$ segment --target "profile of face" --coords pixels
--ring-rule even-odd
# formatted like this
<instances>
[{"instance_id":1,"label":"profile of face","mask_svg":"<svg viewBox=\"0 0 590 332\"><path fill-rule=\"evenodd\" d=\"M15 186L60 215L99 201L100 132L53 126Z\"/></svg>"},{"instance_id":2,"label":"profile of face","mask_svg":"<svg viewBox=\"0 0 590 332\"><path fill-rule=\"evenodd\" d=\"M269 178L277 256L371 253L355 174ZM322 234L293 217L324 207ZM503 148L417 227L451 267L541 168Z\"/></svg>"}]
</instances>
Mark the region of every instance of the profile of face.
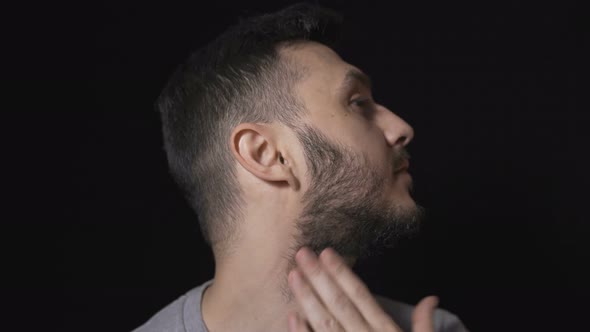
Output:
<instances>
[{"instance_id":1,"label":"profile of face","mask_svg":"<svg viewBox=\"0 0 590 332\"><path fill-rule=\"evenodd\" d=\"M343 61L333 50L319 43L305 43L304 47L296 48L290 55L305 66L307 74L298 84L296 88L310 115L306 124L295 130L306 160L308 179L308 185L303 195L301 212L296 221L297 234L295 247L308 246L317 253L327 247L332 247L343 256L354 260L370 255L372 251L384 246L393 246L402 238L414 235L418 232L424 209L415 203L410 194L412 190L412 177L406 172L409 156L405 148L413 137L413 129L388 109L372 100L369 78L355 67Z\"/></svg>"}]
</instances>

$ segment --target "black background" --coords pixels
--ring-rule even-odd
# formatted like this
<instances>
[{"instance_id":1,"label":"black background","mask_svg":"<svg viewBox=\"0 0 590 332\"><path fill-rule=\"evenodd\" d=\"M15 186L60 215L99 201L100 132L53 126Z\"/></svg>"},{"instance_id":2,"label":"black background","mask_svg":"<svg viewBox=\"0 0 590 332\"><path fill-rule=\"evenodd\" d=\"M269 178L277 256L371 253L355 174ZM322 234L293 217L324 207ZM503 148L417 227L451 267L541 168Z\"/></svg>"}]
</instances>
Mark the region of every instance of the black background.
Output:
<instances>
[{"instance_id":1,"label":"black background","mask_svg":"<svg viewBox=\"0 0 590 332\"><path fill-rule=\"evenodd\" d=\"M570 3L404 1L389 3L319 1L345 16L345 39L339 52L345 60L365 70L375 81L374 97L410 123L417 133L409 148L416 200L428 209L428 219L421 235L354 268L374 292L414 304L424 296L436 293L441 299L440 306L457 314L471 331L583 330L588 304L588 219L585 212L588 196L588 114L578 103L582 41L580 9ZM30 283L56 297L44 297L39 310L57 319L56 331L130 331L178 296L212 277L214 266L210 251L203 242L193 214L168 175L158 116L152 105L172 70L195 48L211 40L241 16L275 11L290 1L202 2L195 1L150 3L130 1L59 7L49 21L69 38L54 43L49 32L40 47L67 70L52 66L52 71L68 76L61 81L78 87L61 92L77 102L74 113L59 118L52 131L69 147L64 155L51 158L73 187L54 186L54 191L72 194L67 203L55 202L66 218L39 229L38 238L60 226L59 241L48 241L60 248L59 258L40 266L61 271L53 284L44 287L35 274ZM38 221L27 224L35 227L48 224ZM41 23L34 31L44 31Z\"/></svg>"}]
</instances>

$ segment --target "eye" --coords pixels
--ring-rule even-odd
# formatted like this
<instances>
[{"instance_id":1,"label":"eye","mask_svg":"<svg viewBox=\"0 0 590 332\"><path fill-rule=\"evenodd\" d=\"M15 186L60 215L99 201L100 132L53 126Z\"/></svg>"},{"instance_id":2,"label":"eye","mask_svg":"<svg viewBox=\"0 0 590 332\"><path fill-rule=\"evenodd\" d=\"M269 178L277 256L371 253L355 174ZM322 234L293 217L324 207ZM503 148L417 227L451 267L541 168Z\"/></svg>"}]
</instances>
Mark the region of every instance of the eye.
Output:
<instances>
[{"instance_id":1,"label":"eye","mask_svg":"<svg viewBox=\"0 0 590 332\"><path fill-rule=\"evenodd\" d=\"M361 108L364 111L371 111L373 108L373 104L371 98L365 97L361 97L356 99L351 100L350 104L357 107Z\"/></svg>"},{"instance_id":2,"label":"eye","mask_svg":"<svg viewBox=\"0 0 590 332\"><path fill-rule=\"evenodd\" d=\"M370 100L367 98L359 98L351 101L351 104L354 104L355 106L364 107L368 104Z\"/></svg>"}]
</instances>

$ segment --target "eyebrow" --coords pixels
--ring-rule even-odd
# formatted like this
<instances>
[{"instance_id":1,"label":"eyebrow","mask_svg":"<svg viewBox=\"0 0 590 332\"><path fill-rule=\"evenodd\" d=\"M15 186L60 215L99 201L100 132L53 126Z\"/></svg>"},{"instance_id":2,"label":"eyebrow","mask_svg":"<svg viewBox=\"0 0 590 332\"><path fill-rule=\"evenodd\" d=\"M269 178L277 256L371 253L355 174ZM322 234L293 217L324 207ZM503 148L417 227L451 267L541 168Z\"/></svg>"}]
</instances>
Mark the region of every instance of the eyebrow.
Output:
<instances>
[{"instance_id":1,"label":"eyebrow","mask_svg":"<svg viewBox=\"0 0 590 332\"><path fill-rule=\"evenodd\" d=\"M372 89L372 82L369 76L363 72L355 68L350 68L346 73L344 79L341 84L339 90L344 91L352 87L356 82L360 83L370 90Z\"/></svg>"}]
</instances>

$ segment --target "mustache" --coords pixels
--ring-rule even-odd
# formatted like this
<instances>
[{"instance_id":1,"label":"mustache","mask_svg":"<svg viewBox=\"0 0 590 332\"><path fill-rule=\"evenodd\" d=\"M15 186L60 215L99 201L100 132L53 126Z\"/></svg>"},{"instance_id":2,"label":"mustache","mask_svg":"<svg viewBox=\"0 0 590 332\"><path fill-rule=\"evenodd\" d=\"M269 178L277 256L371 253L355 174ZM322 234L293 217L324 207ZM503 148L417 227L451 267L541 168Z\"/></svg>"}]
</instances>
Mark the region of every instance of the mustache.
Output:
<instances>
[{"instance_id":1,"label":"mustache","mask_svg":"<svg viewBox=\"0 0 590 332\"><path fill-rule=\"evenodd\" d=\"M411 157L408 151L404 147L399 150L399 153L394 154L393 166L394 164L394 169L397 169L402 166L402 165L406 160L410 160Z\"/></svg>"}]
</instances>

